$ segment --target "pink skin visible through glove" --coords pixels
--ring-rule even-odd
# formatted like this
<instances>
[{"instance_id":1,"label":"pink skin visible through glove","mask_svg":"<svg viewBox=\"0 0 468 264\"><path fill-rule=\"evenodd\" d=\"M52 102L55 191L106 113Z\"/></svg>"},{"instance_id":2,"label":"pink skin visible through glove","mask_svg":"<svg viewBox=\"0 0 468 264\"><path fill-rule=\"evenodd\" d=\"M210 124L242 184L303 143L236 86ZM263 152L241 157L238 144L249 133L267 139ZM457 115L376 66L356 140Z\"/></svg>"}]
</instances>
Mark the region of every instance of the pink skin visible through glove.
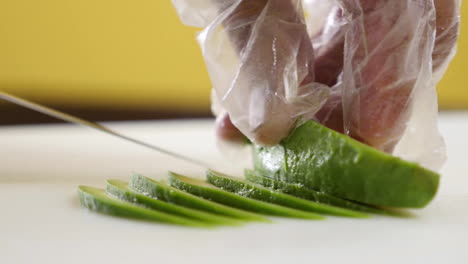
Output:
<instances>
[{"instance_id":1,"label":"pink skin visible through glove","mask_svg":"<svg viewBox=\"0 0 468 264\"><path fill-rule=\"evenodd\" d=\"M352 96L359 98L358 103L349 105L346 111L350 121L346 131L344 126L343 109L340 97L332 96L322 109L316 115L316 119L325 125L339 132L347 134L365 143L382 150L391 152L404 130L404 124L408 118L406 109L409 104L410 96L414 86L414 79L398 83L400 71L395 70L404 62L405 58L397 59L392 61L393 65L382 70L383 61L392 51L407 49L410 44L406 39L411 32L404 32L406 28L400 25L401 37L398 46L385 49L376 49L383 54L376 54L365 64L361 71L361 85L367 88ZM456 42L458 30L456 10L457 6L455 0L435 0L437 36L433 53L433 71L437 70L445 61ZM336 40L315 58L314 67L310 67L312 71L302 83L316 81L332 87L336 83L343 66L344 36ZM362 8L364 19L366 49L373 50L398 21L392 21L376 19L376 13L391 0L359 0ZM276 122L271 126L267 126L256 131L256 137L257 143L269 145L278 143L291 128L290 124L282 126L280 122ZM217 127L217 135L222 139L232 141L243 141L245 136L233 125L227 113L219 119ZM279 1L277 0L261 0L255 1L255 8L252 8L252 1L244 0L230 17L233 19L253 16L261 11L268 1ZM294 17L292 4L283 4L291 0L278 0L283 2L281 8L282 16ZM237 43L242 43L248 32L241 32L236 35L229 36ZM297 56L308 56L313 58L313 54L303 54L308 51L313 53L313 49L305 49ZM393 83L399 84L391 89L381 89ZM395 8L405 8L405 5L395 4ZM400 10L393 10L396 15Z\"/></svg>"}]
</instances>

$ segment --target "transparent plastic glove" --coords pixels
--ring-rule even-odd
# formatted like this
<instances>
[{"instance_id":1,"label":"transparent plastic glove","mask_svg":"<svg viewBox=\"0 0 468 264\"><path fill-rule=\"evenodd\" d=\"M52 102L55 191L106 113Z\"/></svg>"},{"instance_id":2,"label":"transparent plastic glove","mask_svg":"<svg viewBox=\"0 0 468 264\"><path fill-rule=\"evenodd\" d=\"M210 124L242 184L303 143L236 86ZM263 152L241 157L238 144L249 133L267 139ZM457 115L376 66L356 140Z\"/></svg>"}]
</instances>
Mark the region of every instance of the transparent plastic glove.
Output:
<instances>
[{"instance_id":1,"label":"transparent plastic glove","mask_svg":"<svg viewBox=\"0 0 468 264\"><path fill-rule=\"evenodd\" d=\"M294 126L299 118L312 118L328 97L329 87L314 82L314 53L304 20L301 0L268 0L242 1L213 1L212 3L221 7L220 13L204 30L199 36L199 40L212 82L214 89L214 97L229 114L232 121L239 130L251 140L264 144L275 144L285 137ZM226 9L227 3L232 4ZM205 13L200 9L198 13ZM193 4L190 0L185 2ZM183 21L189 21L184 17Z\"/></svg>"},{"instance_id":2,"label":"transparent plastic glove","mask_svg":"<svg viewBox=\"0 0 468 264\"><path fill-rule=\"evenodd\" d=\"M230 139L240 138L237 129L253 141L263 144L275 144L286 135L301 120L314 119L338 131L349 135L378 149L418 162L432 169L437 169L444 159L443 143L436 126L437 106L435 85L441 77L454 53L459 21L458 14L460 1L454 0L378 0L306 0L302 1L286 0L216 0L206 1L173 0L183 21L189 21L193 14L211 14L198 26L207 26L199 38L214 88L213 93L215 111L218 115L219 136ZM181 12L183 6L192 8L191 12ZM218 15L213 12L213 7L218 8Z\"/></svg>"},{"instance_id":3,"label":"transparent plastic glove","mask_svg":"<svg viewBox=\"0 0 468 264\"><path fill-rule=\"evenodd\" d=\"M408 160L412 160L432 169L439 169L445 159L444 145L437 128L437 102L435 85L442 75L454 53L458 30L459 16L458 18L459 2L454 0L436 0L436 5L430 0L397 1L381 0L339 0L346 23L344 29L345 35L336 34L332 45L324 46L322 54L317 57L316 69L328 68L320 65L321 58L337 58L337 51L342 42L340 38L344 39L342 70L333 88L334 94L317 116L322 123L377 148ZM433 76L434 70L439 77Z\"/></svg>"}]
</instances>

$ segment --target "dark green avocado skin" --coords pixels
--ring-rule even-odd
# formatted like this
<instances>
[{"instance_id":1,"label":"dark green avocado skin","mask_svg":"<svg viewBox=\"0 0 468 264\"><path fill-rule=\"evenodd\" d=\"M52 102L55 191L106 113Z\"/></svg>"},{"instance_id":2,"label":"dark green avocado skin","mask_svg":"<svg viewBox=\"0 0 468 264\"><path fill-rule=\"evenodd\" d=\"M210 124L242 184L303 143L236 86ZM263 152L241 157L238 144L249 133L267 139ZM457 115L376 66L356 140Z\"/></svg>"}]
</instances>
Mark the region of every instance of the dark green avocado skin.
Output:
<instances>
[{"instance_id":1,"label":"dark green avocado skin","mask_svg":"<svg viewBox=\"0 0 468 264\"><path fill-rule=\"evenodd\" d=\"M408 208L423 208L434 198L438 188L440 175L415 163L409 162L382 152L323 126L314 121L308 121L294 130L289 136L276 146L268 147L254 145L254 166L256 171L275 180L303 185L305 187L334 195L343 198L369 204L381 206Z\"/></svg>"}]
</instances>

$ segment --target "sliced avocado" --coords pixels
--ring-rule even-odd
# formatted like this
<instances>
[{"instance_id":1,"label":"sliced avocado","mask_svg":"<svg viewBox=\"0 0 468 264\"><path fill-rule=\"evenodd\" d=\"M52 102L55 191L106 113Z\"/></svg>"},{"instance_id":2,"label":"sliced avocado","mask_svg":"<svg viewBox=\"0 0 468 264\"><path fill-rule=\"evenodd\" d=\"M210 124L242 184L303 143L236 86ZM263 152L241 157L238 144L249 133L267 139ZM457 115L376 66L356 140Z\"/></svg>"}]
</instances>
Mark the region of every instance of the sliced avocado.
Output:
<instances>
[{"instance_id":1,"label":"sliced avocado","mask_svg":"<svg viewBox=\"0 0 468 264\"><path fill-rule=\"evenodd\" d=\"M390 212L384 209L382 209L339 198L325 193L306 188L298 184L292 184L275 180L267 177L261 176L255 171L246 169L245 174L246 179L250 181L261 185L265 187L285 193L300 198L340 207L365 212L379 214L391 215L395 215L395 213Z\"/></svg>"},{"instance_id":2,"label":"sliced avocado","mask_svg":"<svg viewBox=\"0 0 468 264\"><path fill-rule=\"evenodd\" d=\"M166 184L135 173L131 178L129 184L130 188L146 196L158 199L170 203L179 205L185 207L195 209L241 220L250 221L271 222L270 220L260 215L230 207L210 201L201 198L185 192L181 191Z\"/></svg>"},{"instance_id":3,"label":"sliced avocado","mask_svg":"<svg viewBox=\"0 0 468 264\"><path fill-rule=\"evenodd\" d=\"M147 197L129 189L127 183L119 180L112 180L107 180L107 184L106 189L107 193L121 200L159 211L204 222L213 224L237 226L243 224L239 220L197 210L184 207Z\"/></svg>"},{"instance_id":4,"label":"sliced avocado","mask_svg":"<svg viewBox=\"0 0 468 264\"><path fill-rule=\"evenodd\" d=\"M338 216L362 218L368 217L369 215L360 212L315 202L272 190L247 181L242 179L236 178L217 172L208 169L207 174L207 178L208 182L220 188L243 196L262 201L276 204L301 210Z\"/></svg>"},{"instance_id":5,"label":"sliced avocado","mask_svg":"<svg viewBox=\"0 0 468 264\"><path fill-rule=\"evenodd\" d=\"M204 181L187 177L171 172L169 174L169 179L171 186L195 195L223 204L237 208L253 212L270 215L277 216L308 219L322 219L325 218L317 214L294 209L278 205L252 199L228 192L214 186Z\"/></svg>"},{"instance_id":6,"label":"sliced avocado","mask_svg":"<svg viewBox=\"0 0 468 264\"><path fill-rule=\"evenodd\" d=\"M105 190L92 187L84 186L79 186L78 191L80 202L83 206L93 211L105 214L122 217L131 218L149 221L153 221L171 224L198 227L211 227L212 225L198 221L168 214L137 206L127 202L119 200L106 194Z\"/></svg>"},{"instance_id":7,"label":"sliced avocado","mask_svg":"<svg viewBox=\"0 0 468 264\"><path fill-rule=\"evenodd\" d=\"M314 121L308 121L294 130L291 134L278 145L270 147L254 146L254 158L255 170L261 174L276 180L295 184L343 198L368 204L380 206L411 208L421 208L427 205L433 198L437 191L440 177L437 173L424 168L415 163L409 162L382 152L323 126Z\"/></svg>"}]
</instances>

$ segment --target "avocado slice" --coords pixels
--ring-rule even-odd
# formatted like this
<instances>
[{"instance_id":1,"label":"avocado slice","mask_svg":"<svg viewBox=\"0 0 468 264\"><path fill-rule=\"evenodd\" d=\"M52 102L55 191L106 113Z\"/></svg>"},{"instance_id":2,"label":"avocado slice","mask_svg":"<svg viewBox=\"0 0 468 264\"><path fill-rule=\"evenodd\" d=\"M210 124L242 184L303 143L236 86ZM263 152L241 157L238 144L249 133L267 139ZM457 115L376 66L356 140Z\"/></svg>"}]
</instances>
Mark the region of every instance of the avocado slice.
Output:
<instances>
[{"instance_id":1,"label":"avocado slice","mask_svg":"<svg viewBox=\"0 0 468 264\"><path fill-rule=\"evenodd\" d=\"M241 220L250 221L271 222L270 220L260 215L230 207L210 201L201 198L174 188L166 184L149 178L138 174L135 174L131 176L129 184L130 189L134 190L146 196L158 199L159 200L189 208L203 211L227 217L230 217Z\"/></svg>"},{"instance_id":2,"label":"avocado slice","mask_svg":"<svg viewBox=\"0 0 468 264\"><path fill-rule=\"evenodd\" d=\"M245 169L245 176L247 180L252 182L274 190L280 191L287 194L304 199L305 199L344 208L370 213L389 215L394 215L396 214L386 210L371 206L343 199L321 192L306 188L298 184L292 184L275 180L270 178L259 175L256 171Z\"/></svg>"},{"instance_id":3,"label":"avocado slice","mask_svg":"<svg viewBox=\"0 0 468 264\"><path fill-rule=\"evenodd\" d=\"M331 215L360 218L370 217L367 214L352 210L314 202L283 193L275 191L245 180L233 177L217 172L208 169L207 174L207 181L212 184L227 191L235 193L245 197L293 208L306 211Z\"/></svg>"},{"instance_id":4,"label":"avocado slice","mask_svg":"<svg viewBox=\"0 0 468 264\"><path fill-rule=\"evenodd\" d=\"M213 224L237 226L242 225L241 221L226 217L180 206L151 198L138 193L129 189L127 183L123 181L110 179L111 180L107 180L106 192L111 195L121 200L159 211L204 222Z\"/></svg>"},{"instance_id":5,"label":"avocado slice","mask_svg":"<svg viewBox=\"0 0 468 264\"><path fill-rule=\"evenodd\" d=\"M151 221L161 222L163 223L179 225L195 227L212 227L213 225L177 216L176 216L161 212L152 210L138 206L132 204L107 195L106 192L102 189L86 186L78 186L78 192L81 205L93 211L109 215Z\"/></svg>"},{"instance_id":6,"label":"avocado slice","mask_svg":"<svg viewBox=\"0 0 468 264\"><path fill-rule=\"evenodd\" d=\"M276 180L295 184L343 198L368 204L381 206L408 208L421 208L426 206L434 197L437 191L440 177L438 173L429 170L415 163L409 162L382 152L321 125L314 121L308 121L298 127L285 139L280 144L270 147L255 145L253 153L255 170L261 174Z\"/></svg>"},{"instance_id":7,"label":"avocado slice","mask_svg":"<svg viewBox=\"0 0 468 264\"><path fill-rule=\"evenodd\" d=\"M237 208L258 213L276 216L307 219L322 219L325 218L317 214L294 209L278 205L252 199L228 192L214 186L204 181L187 177L169 171L169 181L172 186L179 189L198 196L223 204Z\"/></svg>"}]
</instances>

